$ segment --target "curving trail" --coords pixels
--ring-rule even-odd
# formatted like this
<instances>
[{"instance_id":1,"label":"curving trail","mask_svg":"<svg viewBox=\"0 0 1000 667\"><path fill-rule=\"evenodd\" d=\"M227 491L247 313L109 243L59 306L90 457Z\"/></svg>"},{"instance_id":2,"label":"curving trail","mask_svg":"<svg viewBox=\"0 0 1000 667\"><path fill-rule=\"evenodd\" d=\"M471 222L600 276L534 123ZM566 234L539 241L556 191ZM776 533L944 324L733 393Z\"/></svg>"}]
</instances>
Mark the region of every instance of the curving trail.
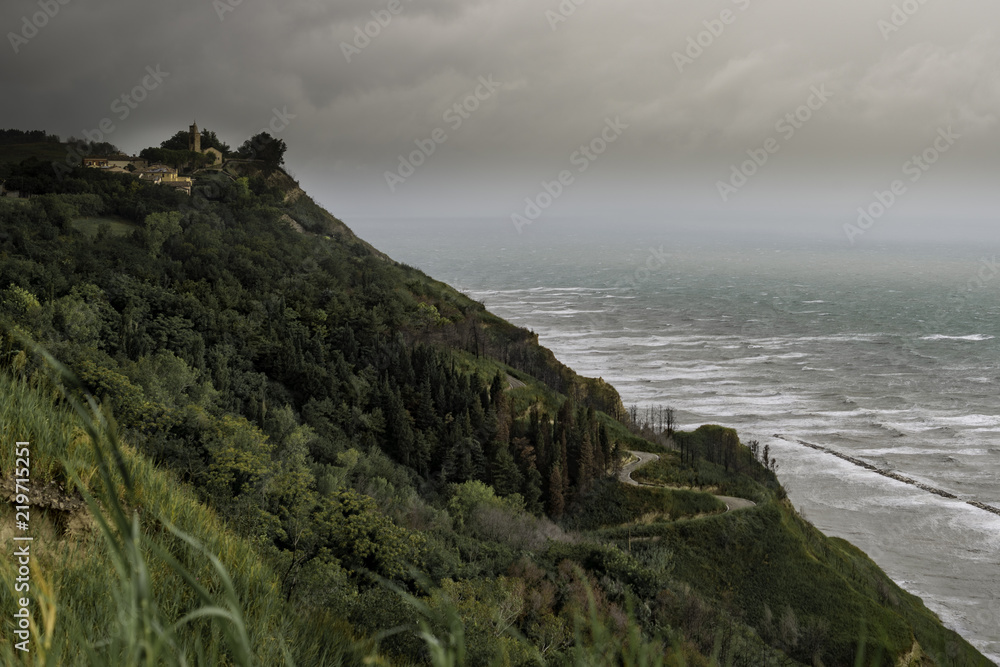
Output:
<instances>
[{"instance_id":1,"label":"curving trail","mask_svg":"<svg viewBox=\"0 0 1000 667\"><path fill-rule=\"evenodd\" d=\"M640 484L631 478L632 472L645 465L660 459L659 455L644 452L632 451L628 452L640 459L623 467L619 474L620 481L626 484L636 486L640 486Z\"/></svg>"},{"instance_id":2,"label":"curving trail","mask_svg":"<svg viewBox=\"0 0 1000 667\"><path fill-rule=\"evenodd\" d=\"M650 463L660 459L659 455L645 452L633 451L628 452L639 459L623 467L619 474L619 480L623 483L634 486L657 486L655 485L644 485L632 479L631 475L636 470ZM744 509L756 506L754 502L746 499L726 496L715 495L715 497L726 505L726 512L737 510ZM663 486L659 488L672 488Z\"/></svg>"}]
</instances>

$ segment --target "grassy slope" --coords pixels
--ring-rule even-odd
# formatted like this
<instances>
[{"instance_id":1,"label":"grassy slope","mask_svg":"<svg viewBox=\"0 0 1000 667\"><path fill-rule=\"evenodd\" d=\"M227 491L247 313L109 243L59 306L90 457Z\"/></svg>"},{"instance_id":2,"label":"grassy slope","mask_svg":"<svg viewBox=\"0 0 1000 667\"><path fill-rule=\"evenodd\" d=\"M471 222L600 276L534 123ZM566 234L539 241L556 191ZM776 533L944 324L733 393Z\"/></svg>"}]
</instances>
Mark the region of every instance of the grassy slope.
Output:
<instances>
[{"instance_id":1,"label":"grassy slope","mask_svg":"<svg viewBox=\"0 0 1000 667\"><path fill-rule=\"evenodd\" d=\"M278 578L248 542L234 535L214 512L197 501L191 492L134 451L126 450L126 462L137 487L134 509L140 513L143 530L184 562L214 590L220 589L207 563L163 530L161 521L167 521L198 540L219 557L232 576L242 601L254 654L260 664L283 664L281 642L290 647L299 665L330 664L338 654L349 660L375 653L371 643L356 637L348 624L320 616L301 618L284 602ZM46 589L58 609L52 630L34 636L38 643L51 642L50 651L62 653L58 665L90 664L82 653L77 628L92 641L114 636L118 621L120 584L107 548L86 508L71 512L36 506L32 508L30 534L37 538L33 545L32 598L43 603ZM67 472L71 468L92 492L96 491L96 460L77 416L55 402L53 390L37 390L0 373L0 432L31 442L31 487L35 502L50 484L72 489ZM193 608L195 600L189 587L162 562L149 561L154 598L169 618L177 618ZM13 594L16 574L11 558L0 560L0 608L15 609ZM11 471L14 464L13 447L0 448L0 470ZM5 664L16 664L11 641L0 642L0 660ZM13 517L10 502L0 505L0 519L5 527ZM210 648L220 640L216 637L206 640ZM70 500L76 495L63 493L63 499Z\"/></svg>"},{"instance_id":2,"label":"grassy slope","mask_svg":"<svg viewBox=\"0 0 1000 667\"><path fill-rule=\"evenodd\" d=\"M724 504L713 496L705 492L640 487L624 485L615 480L609 480L598 485L583 504L565 522L568 526L578 530L591 530L610 527L625 526L630 530L634 527L675 521L681 519L721 513L726 509Z\"/></svg>"},{"instance_id":3,"label":"grassy slope","mask_svg":"<svg viewBox=\"0 0 1000 667\"><path fill-rule=\"evenodd\" d=\"M739 610L740 615L764 638L785 646L788 654L806 663L818 656L823 664L853 664L860 651L876 664L892 664L912 649L915 640L930 660L921 664L954 665L991 665L957 634L945 628L921 600L898 587L864 553L844 540L828 537L800 517L787 501L768 500L755 482L699 462L699 471L716 488L742 488L763 503L757 507L690 521L610 528L599 532L600 538L622 545L629 539L649 539L674 553L675 577L712 599ZM667 456L661 462L634 473L633 477L652 483L676 483L696 479L698 472L681 469L675 457Z\"/></svg>"}]
</instances>

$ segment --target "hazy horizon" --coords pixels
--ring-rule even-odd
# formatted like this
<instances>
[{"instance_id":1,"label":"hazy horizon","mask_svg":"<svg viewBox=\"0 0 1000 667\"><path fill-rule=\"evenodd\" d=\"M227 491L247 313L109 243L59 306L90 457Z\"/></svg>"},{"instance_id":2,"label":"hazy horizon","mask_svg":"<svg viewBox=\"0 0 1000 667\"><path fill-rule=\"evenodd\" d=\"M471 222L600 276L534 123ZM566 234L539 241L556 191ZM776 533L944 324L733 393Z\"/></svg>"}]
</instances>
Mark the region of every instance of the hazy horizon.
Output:
<instances>
[{"instance_id":1,"label":"hazy horizon","mask_svg":"<svg viewBox=\"0 0 1000 667\"><path fill-rule=\"evenodd\" d=\"M970 235L980 241L995 238L989 226L1000 195L993 182L1000 146L997 130L999 44L993 29L1000 7L980 0L952 3L851 1L807 7L789 0L731 0L663 6L650 0L605 4L583 0L491 2L354 0L327 6L296 0L274 7L252 0L187 1L171 5L44 3L16 0L0 6L0 23L7 38L0 61L6 95L0 101L0 125L82 137L110 118L115 130L103 138L130 152L156 144L196 120L235 147L278 115L279 136L288 143L287 167L322 204L341 217L533 217L530 201L547 205L536 217L629 215L669 223L678 219L791 220L820 236L839 234L848 244L844 224L857 224L859 207L879 212L879 194L898 189L884 214L853 240L861 244L908 237L916 217L944 222L936 236ZM122 96L130 93L147 82L125 116ZM150 89L148 71L163 73Z\"/></svg>"}]
</instances>

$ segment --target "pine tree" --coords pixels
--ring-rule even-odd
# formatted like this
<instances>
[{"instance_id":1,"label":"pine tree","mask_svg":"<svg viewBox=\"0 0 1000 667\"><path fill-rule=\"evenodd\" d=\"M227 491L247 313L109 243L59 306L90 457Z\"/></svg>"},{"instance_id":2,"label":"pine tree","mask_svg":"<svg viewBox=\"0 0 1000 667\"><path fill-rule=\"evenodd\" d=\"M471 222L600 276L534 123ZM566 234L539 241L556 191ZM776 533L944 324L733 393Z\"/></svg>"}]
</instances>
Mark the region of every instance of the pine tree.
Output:
<instances>
[{"instance_id":1,"label":"pine tree","mask_svg":"<svg viewBox=\"0 0 1000 667\"><path fill-rule=\"evenodd\" d=\"M496 409L500 411L502 402L505 402L505 380L503 375L499 370L495 375L491 383L489 391L490 399Z\"/></svg>"},{"instance_id":2,"label":"pine tree","mask_svg":"<svg viewBox=\"0 0 1000 667\"><path fill-rule=\"evenodd\" d=\"M416 427L421 430L435 429L439 421L436 413L429 380L425 378L421 385L416 397L416 403L415 410L413 414Z\"/></svg>"},{"instance_id":3,"label":"pine tree","mask_svg":"<svg viewBox=\"0 0 1000 667\"><path fill-rule=\"evenodd\" d=\"M549 482L548 513L554 518L560 518L565 510L564 485L563 471L561 467L558 463L552 469Z\"/></svg>"},{"instance_id":4,"label":"pine tree","mask_svg":"<svg viewBox=\"0 0 1000 667\"><path fill-rule=\"evenodd\" d=\"M432 454L436 443L431 439L434 435L429 435L422 431L415 431L414 449L412 457L412 465L422 477L426 477L430 471L430 462L432 459Z\"/></svg>"},{"instance_id":5,"label":"pine tree","mask_svg":"<svg viewBox=\"0 0 1000 667\"><path fill-rule=\"evenodd\" d=\"M585 431L580 446L580 455L578 467L577 493L585 492L589 487L591 481L596 475L592 442L589 431Z\"/></svg>"},{"instance_id":6,"label":"pine tree","mask_svg":"<svg viewBox=\"0 0 1000 667\"><path fill-rule=\"evenodd\" d=\"M486 479L488 466L482 444L478 438L472 424L469 412L466 412L461 424L462 444L464 453L462 460L465 461L467 456L469 463L468 475L462 480L477 479L482 480Z\"/></svg>"},{"instance_id":7,"label":"pine tree","mask_svg":"<svg viewBox=\"0 0 1000 667\"><path fill-rule=\"evenodd\" d=\"M552 438L552 430L549 424L547 415L544 413L539 414L539 422L537 430L537 440L535 444L536 450L538 457L538 466L540 471L546 472L550 470L556 458Z\"/></svg>"},{"instance_id":8,"label":"pine tree","mask_svg":"<svg viewBox=\"0 0 1000 667\"><path fill-rule=\"evenodd\" d=\"M569 461L567 447L566 434L564 431L560 437L558 453L558 458L562 481L561 487L563 491L564 495L568 495L571 488L568 461Z\"/></svg>"},{"instance_id":9,"label":"pine tree","mask_svg":"<svg viewBox=\"0 0 1000 667\"><path fill-rule=\"evenodd\" d=\"M543 511L543 507L541 503L542 491L542 477L536 467L532 466L525 477L522 494L524 498L526 508L534 514L538 514Z\"/></svg>"},{"instance_id":10,"label":"pine tree","mask_svg":"<svg viewBox=\"0 0 1000 667\"><path fill-rule=\"evenodd\" d=\"M460 429L453 428L449 438L450 442L441 471L441 482L446 483L451 482L459 484L476 478L476 468L474 460L475 451L472 445L474 441L470 438L463 438L460 434Z\"/></svg>"},{"instance_id":11,"label":"pine tree","mask_svg":"<svg viewBox=\"0 0 1000 667\"><path fill-rule=\"evenodd\" d=\"M511 446L515 459L520 465L522 469L526 472L530 469L538 466L536 450L529 444L529 439L522 437L514 438Z\"/></svg>"},{"instance_id":12,"label":"pine tree","mask_svg":"<svg viewBox=\"0 0 1000 667\"><path fill-rule=\"evenodd\" d=\"M494 428L494 433L490 433L487 427L487 416L480 402L476 397L471 402L471 406L467 414L469 414L473 435L482 442L490 442L495 432L495 425Z\"/></svg>"},{"instance_id":13,"label":"pine tree","mask_svg":"<svg viewBox=\"0 0 1000 667\"><path fill-rule=\"evenodd\" d=\"M505 445L498 449L493 461L492 472L493 486L497 494L506 496L519 492L523 483L523 478L508 447Z\"/></svg>"},{"instance_id":14,"label":"pine tree","mask_svg":"<svg viewBox=\"0 0 1000 667\"><path fill-rule=\"evenodd\" d=\"M598 431L599 450L601 459L600 463L602 472L610 469L612 464L612 445L608 429L606 424L601 424Z\"/></svg>"},{"instance_id":15,"label":"pine tree","mask_svg":"<svg viewBox=\"0 0 1000 667\"><path fill-rule=\"evenodd\" d=\"M411 419L409 414L405 409L403 402L398 390L388 388L388 384L384 384L382 390L386 392L383 396L383 409L385 420L385 429L383 439L383 449L401 463L408 466L414 466L415 438L411 424Z\"/></svg>"}]
</instances>

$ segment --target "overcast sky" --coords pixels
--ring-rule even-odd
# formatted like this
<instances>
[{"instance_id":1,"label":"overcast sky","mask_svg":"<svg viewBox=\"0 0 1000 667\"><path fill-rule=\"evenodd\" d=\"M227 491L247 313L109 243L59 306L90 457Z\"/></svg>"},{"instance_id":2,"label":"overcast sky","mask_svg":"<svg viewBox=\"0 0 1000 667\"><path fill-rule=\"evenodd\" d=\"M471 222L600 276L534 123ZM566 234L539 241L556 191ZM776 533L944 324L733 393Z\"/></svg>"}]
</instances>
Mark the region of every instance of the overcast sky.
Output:
<instances>
[{"instance_id":1,"label":"overcast sky","mask_svg":"<svg viewBox=\"0 0 1000 667\"><path fill-rule=\"evenodd\" d=\"M235 147L279 112L289 119L279 136L290 145L286 165L310 193L347 221L364 216L480 216L504 218L523 213L565 169L568 184L542 216L631 215L665 220L691 218L822 220L824 230L848 222L899 179L905 187L885 215L886 220L961 218L989 222L1000 201L998 182L1000 86L1000 4L985 0L844 0L822 2L795 0L463 0L283 0L183 0L153 3L121 0L3 0L0 24L6 36L0 51L0 126L43 129L78 137L112 119L111 142L130 152L158 142L196 120ZM120 98L144 83L156 86L124 119ZM435 149L411 175L399 159L418 150L417 140ZM928 150L937 163L914 168L907 160ZM59 9L51 18L36 13L48 2ZM603 154L573 154L587 144ZM753 173L743 184L732 167ZM407 178L387 183L386 171ZM742 164L754 154L763 165ZM163 71L159 84L148 72Z\"/></svg>"}]
</instances>

